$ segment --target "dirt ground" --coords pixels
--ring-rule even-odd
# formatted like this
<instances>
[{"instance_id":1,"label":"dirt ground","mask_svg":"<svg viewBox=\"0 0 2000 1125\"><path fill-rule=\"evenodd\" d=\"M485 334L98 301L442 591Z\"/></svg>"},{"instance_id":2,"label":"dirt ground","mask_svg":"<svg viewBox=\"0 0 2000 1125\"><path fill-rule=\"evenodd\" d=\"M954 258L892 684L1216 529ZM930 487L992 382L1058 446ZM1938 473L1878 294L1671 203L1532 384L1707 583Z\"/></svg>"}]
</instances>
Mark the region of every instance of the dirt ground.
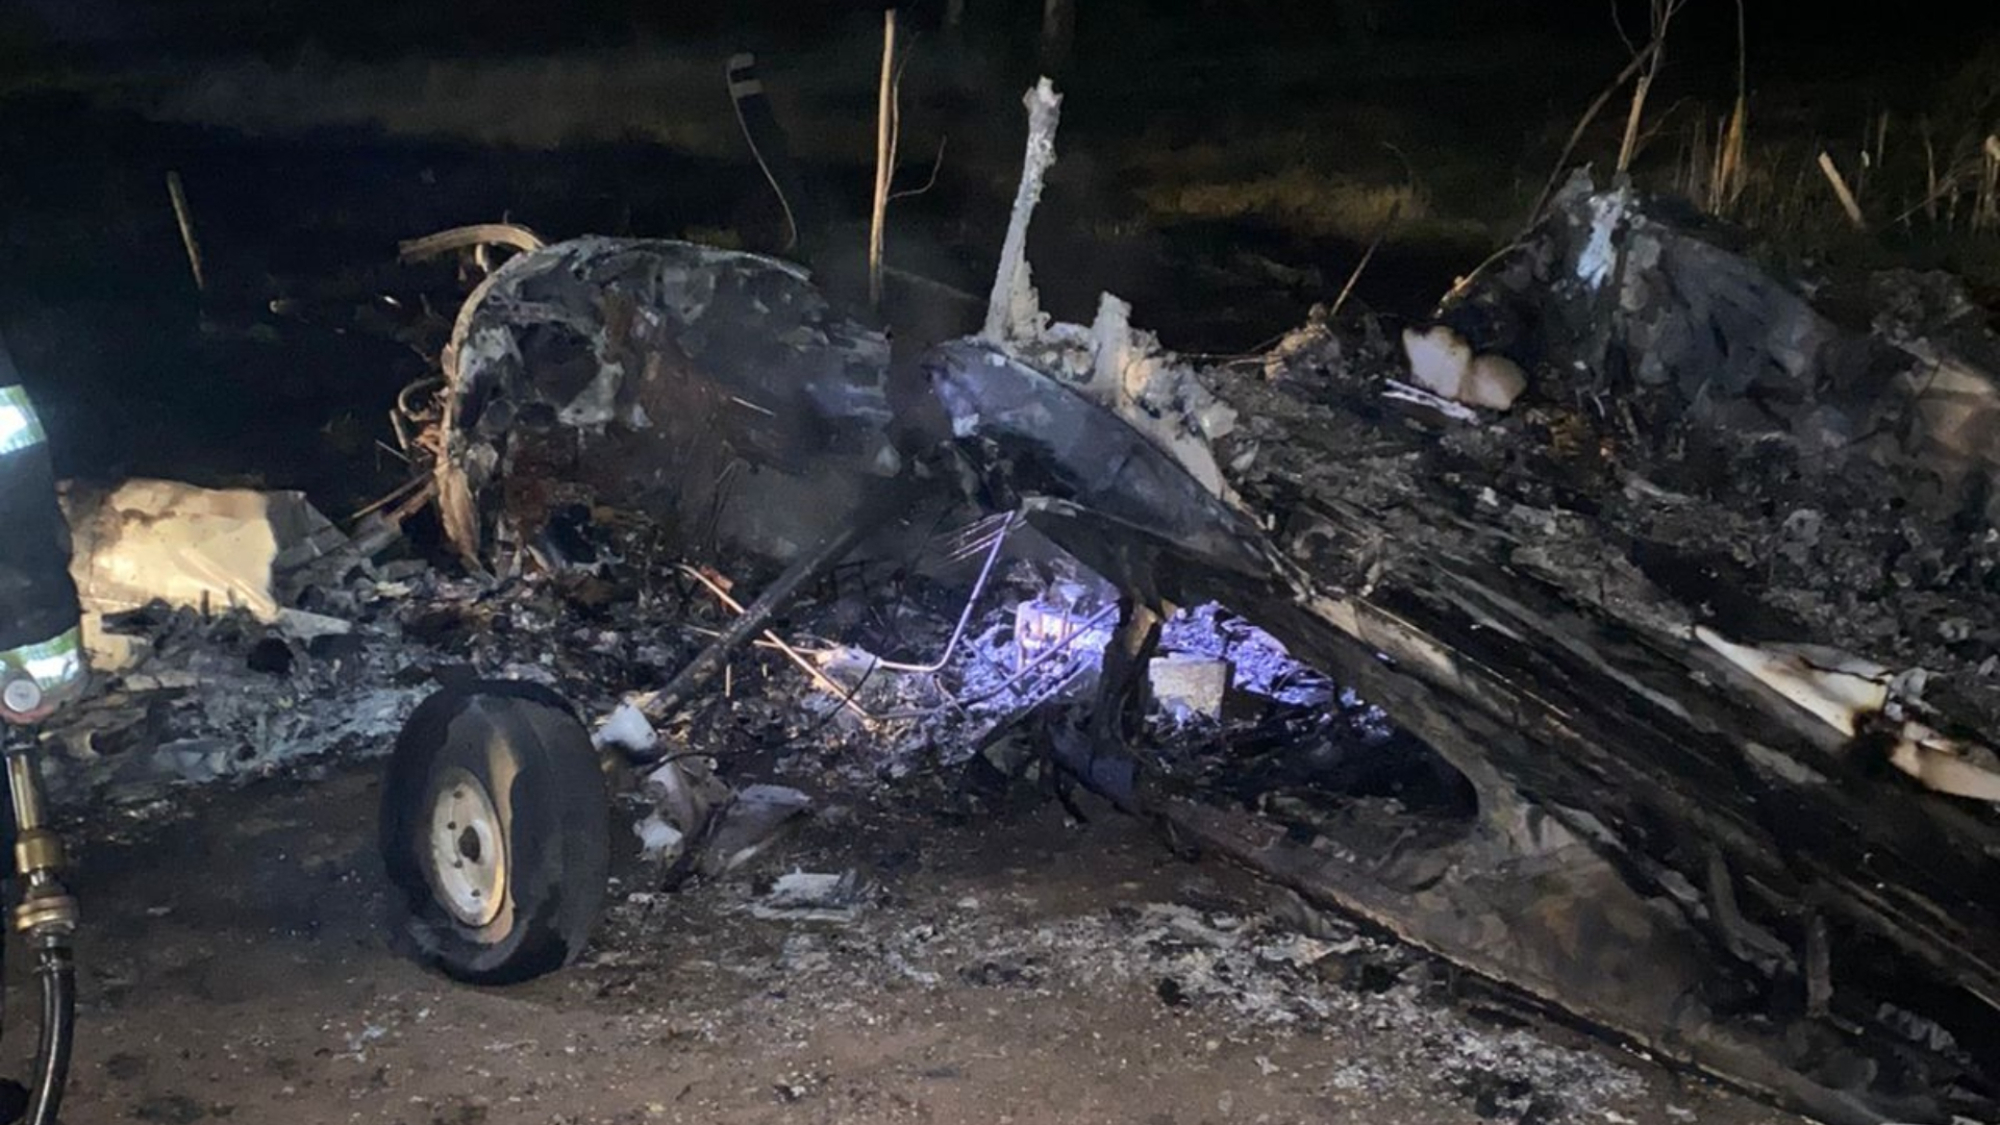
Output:
<instances>
[{"instance_id":1,"label":"dirt ground","mask_svg":"<svg viewBox=\"0 0 2000 1125\"><path fill-rule=\"evenodd\" d=\"M1473 1121L1777 1122L1783 1115L1527 1015L1422 956L1282 903L1239 871L1178 858L1140 824L1108 814L1077 824L1052 802L1004 804L979 813L920 783L826 805L818 819L765 861L763 880L786 868L856 872L861 891L848 921L757 917L757 878L696 884L674 895L645 892L647 873L626 858L599 941L580 967L508 991L458 987L400 958L384 939L382 881L373 839L377 767L345 763L310 776L265 781L114 815L81 843L75 884L85 905L81 1037L67 1122L547 1123L915 1121L1180 1123L1361 1121L1423 1125ZM33 1002L20 965L10 971L9 1005ZM17 1027L5 1055L19 1074L30 1036Z\"/></svg>"}]
</instances>

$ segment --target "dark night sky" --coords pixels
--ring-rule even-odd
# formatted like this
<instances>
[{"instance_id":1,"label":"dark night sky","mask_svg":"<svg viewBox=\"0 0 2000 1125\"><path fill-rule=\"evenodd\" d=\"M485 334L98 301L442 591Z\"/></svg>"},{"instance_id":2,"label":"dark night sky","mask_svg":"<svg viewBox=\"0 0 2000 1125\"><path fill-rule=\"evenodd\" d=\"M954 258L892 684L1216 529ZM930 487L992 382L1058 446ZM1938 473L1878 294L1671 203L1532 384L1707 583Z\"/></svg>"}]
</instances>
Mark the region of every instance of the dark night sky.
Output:
<instances>
[{"instance_id":1,"label":"dark night sky","mask_svg":"<svg viewBox=\"0 0 2000 1125\"><path fill-rule=\"evenodd\" d=\"M14 0L59 39L70 44L220 44L231 39L263 42L318 40L368 50L438 49L480 38L496 49L525 49L566 41L615 39L640 26L665 33L714 34L745 27L813 35L861 10L880 10L883 0L739 0L733 3L673 3L660 0L466 0L412 4L367 0L332 5L319 0ZM1932 51L1960 56L2000 29L2000 4L1815 5L1806 19L1798 5L1746 0L1753 45L1847 49L1857 64L1891 53ZM1388 36L1491 33L1528 28L1554 36L1600 39L1612 35L1610 5L1601 0L1498 4L1490 0L1374 0ZM1295 32L1326 20L1330 0L1079 0L1080 31L1087 35L1092 25L1138 17L1182 21L1214 31L1221 25ZM1691 0L1679 19L1682 38L1718 47L1733 47L1737 9L1730 0ZM1015 17L1032 19L1039 0L967 0L973 14L1002 5ZM1642 0L1622 0L1627 28L1643 28L1646 5ZM942 6L942 0L916 0L903 6L919 20Z\"/></svg>"}]
</instances>

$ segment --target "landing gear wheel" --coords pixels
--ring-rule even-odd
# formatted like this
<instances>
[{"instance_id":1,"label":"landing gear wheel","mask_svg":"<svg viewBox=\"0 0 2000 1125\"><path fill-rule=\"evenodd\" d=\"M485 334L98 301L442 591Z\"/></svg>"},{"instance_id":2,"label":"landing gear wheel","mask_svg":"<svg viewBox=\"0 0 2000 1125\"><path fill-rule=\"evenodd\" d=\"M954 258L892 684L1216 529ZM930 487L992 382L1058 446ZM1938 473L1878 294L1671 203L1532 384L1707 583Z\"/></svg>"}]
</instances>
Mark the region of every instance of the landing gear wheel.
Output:
<instances>
[{"instance_id":1,"label":"landing gear wheel","mask_svg":"<svg viewBox=\"0 0 2000 1125\"><path fill-rule=\"evenodd\" d=\"M587 733L558 695L534 685L500 681L484 681L443 689L422 702L404 727L385 776L380 821L381 848L392 888L393 931L417 959L456 979L477 984L514 984L558 969L580 955L602 907L609 867L608 803L602 773Z\"/></svg>"},{"instance_id":2,"label":"landing gear wheel","mask_svg":"<svg viewBox=\"0 0 2000 1125\"><path fill-rule=\"evenodd\" d=\"M430 843L426 873L435 894L457 920L476 929L493 924L505 906L507 864L501 816L484 782L459 766L449 766L437 772L434 801L428 823Z\"/></svg>"}]
</instances>

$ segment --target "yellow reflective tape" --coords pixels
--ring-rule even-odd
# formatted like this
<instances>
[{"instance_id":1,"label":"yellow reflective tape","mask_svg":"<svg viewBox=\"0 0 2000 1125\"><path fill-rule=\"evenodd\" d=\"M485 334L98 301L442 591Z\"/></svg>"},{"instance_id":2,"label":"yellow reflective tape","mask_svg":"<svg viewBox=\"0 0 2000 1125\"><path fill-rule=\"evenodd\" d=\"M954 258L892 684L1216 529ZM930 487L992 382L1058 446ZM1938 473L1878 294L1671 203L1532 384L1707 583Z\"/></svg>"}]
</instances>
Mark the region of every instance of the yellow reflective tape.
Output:
<instances>
[{"instance_id":1,"label":"yellow reflective tape","mask_svg":"<svg viewBox=\"0 0 2000 1125\"><path fill-rule=\"evenodd\" d=\"M43 443L47 438L23 387L15 386L0 387L0 456L16 453Z\"/></svg>"},{"instance_id":2,"label":"yellow reflective tape","mask_svg":"<svg viewBox=\"0 0 2000 1125\"><path fill-rule=\"evenodd\" d=\"M51 639L0 652L0 668L11 668L27 675L46 691L70 684L83 675L80 629L74 627Z\"/></svg>"}]
</instances>

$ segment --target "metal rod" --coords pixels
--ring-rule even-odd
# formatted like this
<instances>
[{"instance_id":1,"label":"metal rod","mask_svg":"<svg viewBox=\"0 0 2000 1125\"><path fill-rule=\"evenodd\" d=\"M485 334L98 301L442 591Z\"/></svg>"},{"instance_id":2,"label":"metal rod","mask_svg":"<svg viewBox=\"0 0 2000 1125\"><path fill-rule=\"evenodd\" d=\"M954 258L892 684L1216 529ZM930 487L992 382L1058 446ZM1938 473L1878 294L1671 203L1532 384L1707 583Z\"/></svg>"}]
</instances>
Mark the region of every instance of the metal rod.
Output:
<instances>
[{"instance_id":1,"label":"metal rod","mask_svg":"<svg viewBox=\"0 0 2000 1125\"><path fill-rule=\"evenodd\" d=\"M40 798L40 788L35 773L35 763L31 751L19 743L9 745L6 754L6 768L11 800L18 834L25 834L43 827L46 819Z\"/></svg>"},{"instance_id":2,"label":"metal rod","mask_svg":"<svg viewBox=\"0 0 2000 1125\"><path fill-rule=\"evenodd\" d=\"M659 721L674 713L721 671L734 651L765 631L772 618L793 600L802 588L828 571L869 535L890 523L902 510L903 490L886 488L883 500L866 508L809 553L800 557L753 601L736 621L658 692L645 701L640 709L652 720Z\"/></svg>"},{"instance_id":3,"label":"metal rod","mask_svg":"<svg viewBox=\"0 0 2000 1125\"><path fill-rule=\"evenodd\" d=\"M976 582L966 601L954 630L941 656L927 664L911 664L882 660L877 662L880 668L906 673L927 674L940 671L948 665L962 640L978 602L984 592L997 561L1003 550L1009 534L1015 525L1012 515L993 536L993 541Z\"/></svg>"},{"instance_id":4,"label":"metal rod","mask_svg":"<svg viewBox=\"0 0 2000 1125\"><path fill-rule=\"evenodd\" d=\"M1026 680L1031 673L1073 648L1077 640L1118 611L1119 607L1115 603L1100 610L1068 635L1038 655L998 685L970 698L953 698L951 703L942 706L902 710L873 715L878 721L902 720L929 717L954 708L962 709L994 698Z\"/></svg>"},{"instance_id":5,"label":"metal rod","mask_svg":"<svg viewBox=\"0 0 2000 1125\"><path fill-rule=\"evenodd\" d=\"M829 677L798 650L778 636L773 630L765 629L757 643L775 648L823 688L838 696L844 696L843 703L865 721L869 721L868 711L853 700L848 690ZM745 613L744 606L730 595L722 586L695 568L683 566L683 571L707 588L725 607L738 614ZM726 676L725 695L732 694ZM731 667L725 663L725 675Z\"/></svg>"}]
</instances>

